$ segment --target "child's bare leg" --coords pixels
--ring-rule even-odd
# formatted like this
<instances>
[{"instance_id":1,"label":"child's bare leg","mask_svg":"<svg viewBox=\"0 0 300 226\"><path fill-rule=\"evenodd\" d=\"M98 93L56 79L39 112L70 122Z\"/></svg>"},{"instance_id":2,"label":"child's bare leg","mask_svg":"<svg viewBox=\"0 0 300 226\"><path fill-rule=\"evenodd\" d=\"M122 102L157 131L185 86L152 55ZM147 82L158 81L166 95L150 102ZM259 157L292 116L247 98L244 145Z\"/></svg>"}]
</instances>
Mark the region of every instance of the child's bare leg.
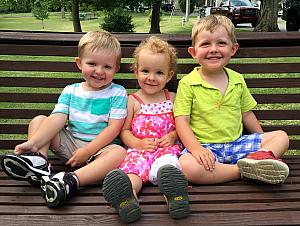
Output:
<instances>
[{"instance_id":1,"label":"child's bare leg","mask_svg":"<svg viewBox=\"0 0 300 226\"><path fill-rule=\"evenodd\" d=\"M118 169L112 171L107 174L103 182L103 195L106 201L110 203L116 210L119 214L120 218L126 223L136 222L141 216L142 212L137 199L137 194L140 190L142 185L142 181L137 175L131 174L127 175L122 169Z\"/></svg>"},{"instance_id":2,"label":"child's bare leg","mask_svg":"<svg viewBox=\"0 0 300 226\"><path fill-rule=\"evenodd\" d=\"M222 183L235 180L240 179L240 173L238 168L237 165L229 164L224 164L216 162L215 164L215 168L213 171L209 171L205 170L203 166L198 163L194 157L190 154L185 154L180 157L179 161L183 172L186 177L190 182L198 184L211 184Z\"/></svg>"},{"instance_id":3,"label":"child's bare leg","mask_svg":"<svg viewBox=\"0 0 300 226\"><path fill-rule=\"evenodd\" d=\"M59 147L60 143L60 139L58 135L56 135L53 139L43 146L41 147L37 147L31 140L31 139L41 128L41 126L47 118L47 116L41 115L39 115L32 119L29 125L28 130L28 140L25 142L20 144L15 147L15 154L19 155L26 152L38 152L42 154L43 156L47 157L48 155L49 146L51 145L54 149Z\"/></svg>"},{"instance_id":4,"label":"child's bare leg","mask_svg":"<svg viewBox=\"0 0 300 226\"><path fill-rule=\"evenodd\" d=\"M30 154L24 155L21 154L26 153L39 152L38 147L34 143L29 140L38 129L43 122L47 117L42 115L34 118L30 123L28 129L28 141L15 146L15 155L7 154L3 159L1 163L3 169L8 175L17 180L24 180L35 186L40 186L40 180L42 176L49 176L51 172L49 163L47 160L47 154L49 145L45 145L40 152L43 156L33 155Z\"/></svg>"},{"instance_id":5,"label":"child's bare leg","mask_svg":"<svg viewBox=\"0 0 300 226\"><path fill-rule=\"evenodd\" d=\"M32 119L28 127L28 140L30 140L30 139L40 127L41 125L47 117L48 116L40 115ZM39 152L40 153L46 157L48 156L48 152L50 144L51 143L48 143L42 147L38 149L35 147L33 147L33 151Z\"/></svg>"},{"instance_id":6,"label":"child's bare leg","mask_svg":"<svg viewBox=\"0 0 300 226\"><path fill-rule=\"evenodd\" d=\"M43 177L42 180L42 187L41 185L42 194L46 201L46 205L49 207L55 207L59 206L63 204L67 198L71 197L76 191L79 186L83 186L91 184L98 183L103 180L106 174L110 171L118 167L124 159L126 154L125 149L120 146L115 146L106 150L98 156L90 163L80 168L73 172L61 172L54 175L50 178Z\"/></svg>"},{"instance_id":7,"label":"child's bare leg","mask_svg":"<svg viewBox=\"0 0 300 226\"><path fill-rule=\"evenodd\" d=\"M104 151L101 155L97 156L95 160L85 166L82 167L74 172L78 178L80 186L83 186L94 183L99 182L104 179L105 175L110 171L119 167L126 155L126 151L124 148L120 147L115 147L108 150Z\"/></svg>"},{"instance_id":8,"label":"child's bare leg","mask_svg":"<svg viewBox=\"0 0 300 226\"><path fill-rule=\"evenodd\" d=\"M132 184L132 189L133 187L134 194L136 197L137 199L137 195L140 191L142 187L142 181L140 177L138 175L134 174L128 174L128 178L129 177Z\"/></svg>"},{"instance_id":9,"label":"child's bare leg","mask_svg":"<svg viewBox=\"0 0 300 226\"><path fill-rule=\"evenodd\" d=\"M279 157L283 155L288 149L289 144L289 140L288 136L285 131L277 130L279 131L268 132L263 134L261 148L270 151L272 151L276 157Z\"/></svg>"}]
</instances>

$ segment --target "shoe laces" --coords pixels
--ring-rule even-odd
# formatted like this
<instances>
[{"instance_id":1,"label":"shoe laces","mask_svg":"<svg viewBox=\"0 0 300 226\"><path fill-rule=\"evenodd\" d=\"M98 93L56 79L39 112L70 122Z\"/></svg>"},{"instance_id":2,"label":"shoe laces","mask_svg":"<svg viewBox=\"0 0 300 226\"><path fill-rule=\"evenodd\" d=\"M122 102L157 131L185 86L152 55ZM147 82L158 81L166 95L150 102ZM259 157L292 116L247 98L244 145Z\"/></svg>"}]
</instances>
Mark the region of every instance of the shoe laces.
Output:
<instances>
[{"instance_id":1,"label":"shoe laces","mask_svg":"<svg viewBox=\"0 0 300 226\"><path fill-rule=\"evenodd\" d=\"M63 184L64 184L65 188L66 188L66 192L68 196L71 196L77 189L78 184L76 178L75 179L76 175L72 172L61 172L56 174L50 179L52 180L56 180Z\"/></svg>"},{"instance_id":2,"label":"shoe laces","mask_svg":"<svg viewBox=\"0 0 300 226\"><path fill-rule=\"evenodd\" d=\"M41 156L39 155L27 154L29 155L25 154L27 155L21 155L21 157L23 157L25 159L29 160L31 162L32 166L37 167L43 166L47 164L47 160Z\"/></svg>"}]
</instances>

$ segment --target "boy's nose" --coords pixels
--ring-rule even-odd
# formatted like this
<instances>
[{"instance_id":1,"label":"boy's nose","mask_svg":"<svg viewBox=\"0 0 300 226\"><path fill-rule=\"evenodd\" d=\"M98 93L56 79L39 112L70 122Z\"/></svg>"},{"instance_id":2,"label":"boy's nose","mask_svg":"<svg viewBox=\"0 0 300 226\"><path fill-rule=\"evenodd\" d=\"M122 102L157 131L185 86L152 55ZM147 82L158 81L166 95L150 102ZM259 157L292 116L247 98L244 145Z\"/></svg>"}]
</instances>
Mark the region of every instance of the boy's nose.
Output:
<instances>
[{"instance_id":1,"label":"boy's nose","mask_svg":"<svg viewBox=\"0 0 300 226\"><path fill-rule=\"evenodd\" d=\"M103 73L104 70L103 69L101 66L97 66L99 67L96 67L96 73L100 74Z\"/></svg>"},{"instance_id":2,"label":"boy's nose","mask_svg":"<svg viewBox=\"0 0 300 226\"><path fill-rule=\"evenodd\" d=\"M218 49L217 45L216 44L212 44L210 50L212 52L219 50Z\"/></svg>"}]
</instances>

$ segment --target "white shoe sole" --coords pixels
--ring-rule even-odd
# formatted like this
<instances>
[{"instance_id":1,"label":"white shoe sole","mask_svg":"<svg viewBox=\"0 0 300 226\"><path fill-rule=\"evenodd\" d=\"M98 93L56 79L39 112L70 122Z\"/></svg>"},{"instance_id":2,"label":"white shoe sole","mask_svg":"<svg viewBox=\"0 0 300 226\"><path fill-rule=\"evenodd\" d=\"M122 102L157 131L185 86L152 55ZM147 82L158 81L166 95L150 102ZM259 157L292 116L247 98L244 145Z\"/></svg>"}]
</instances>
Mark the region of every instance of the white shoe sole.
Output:
<instances>
[{"instance_id":1,"label":"white shoe sole","mask_svg":"<svg viewBox=\"0 0 300 226\"><path fill-rule=\"evenodd\" d=\"M2 160L2 167L6 174L17 180L23 180L27 181L32 184L37 185L40 183L40 180L42 176L49 176L50 174L50 163L48 167L48 172L33 167L29 165L26 161L19 157L14 155L6 155Z\"/></svg>"},{"instance_id":2,"label":"white shoe sole","mask_svg":"<svg viewBox=\"0 0 300 226\"><path fill-rule=\"evenodd\" d=\"M240 159L237 163L237 165L240 171L242 177L262 181L267 183L274 184L282 183L285 181L289 174L289 169L287 165L285 163L278 160L269 159L261 160L256 160L245 158L244 159Z\"/></svg>"}]
</instances>

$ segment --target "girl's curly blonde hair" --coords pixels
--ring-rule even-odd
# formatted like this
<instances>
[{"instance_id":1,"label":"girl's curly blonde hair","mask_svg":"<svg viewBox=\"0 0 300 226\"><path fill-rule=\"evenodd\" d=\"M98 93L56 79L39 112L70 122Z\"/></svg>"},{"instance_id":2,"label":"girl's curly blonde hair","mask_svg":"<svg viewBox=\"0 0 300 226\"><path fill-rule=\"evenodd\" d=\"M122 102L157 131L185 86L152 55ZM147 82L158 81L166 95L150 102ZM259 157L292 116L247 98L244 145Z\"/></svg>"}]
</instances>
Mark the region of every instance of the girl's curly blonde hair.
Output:
<instances>
[{"instance_id":1,"label":"girl's curly blonde hair","mask_svg":"<svg viewBox=\"0 0 300 226\"><path fill-rule=\"evenodd\" d=\"M175 48L170 44L168 42L161 39L155 36L151 36L139 44L137 48L135 50L133 55L134 61L132 68L137 68L138 66L139 59L140 53L142 50L149 50L154 53L160 53L169 55L170 59L169 66L169 76L173 77L176 73L177 65L177 52Z\"/></svg>"}]
</instances>

